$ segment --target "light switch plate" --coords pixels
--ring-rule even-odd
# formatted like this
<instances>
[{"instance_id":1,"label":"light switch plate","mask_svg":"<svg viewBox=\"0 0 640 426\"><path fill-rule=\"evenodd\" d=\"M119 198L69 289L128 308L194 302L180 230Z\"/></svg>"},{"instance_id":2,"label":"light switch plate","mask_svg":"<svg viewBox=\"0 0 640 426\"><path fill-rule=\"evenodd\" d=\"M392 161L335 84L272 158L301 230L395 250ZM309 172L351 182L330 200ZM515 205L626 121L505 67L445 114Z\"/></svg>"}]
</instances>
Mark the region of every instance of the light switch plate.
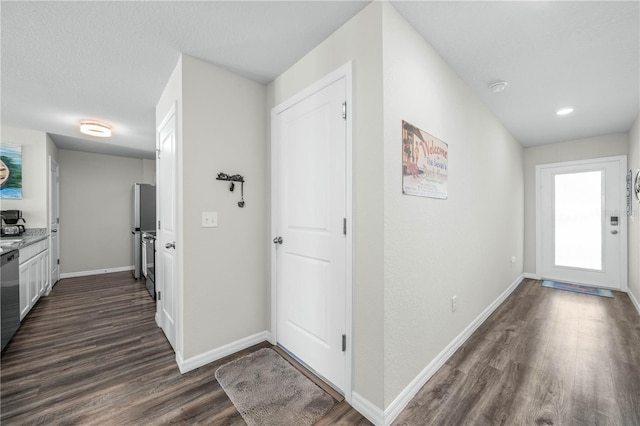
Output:
<instances>
[{"instance_id":1,"label":"light switch plate","mask_svg":"<svg viewBox=\"0 0 640 426\"><path fill-rule=\"evenodd\" d=\"M217 212L202 212L202 227L217 227L218 225L218 216Z\"/></svg>"}]
</instances>

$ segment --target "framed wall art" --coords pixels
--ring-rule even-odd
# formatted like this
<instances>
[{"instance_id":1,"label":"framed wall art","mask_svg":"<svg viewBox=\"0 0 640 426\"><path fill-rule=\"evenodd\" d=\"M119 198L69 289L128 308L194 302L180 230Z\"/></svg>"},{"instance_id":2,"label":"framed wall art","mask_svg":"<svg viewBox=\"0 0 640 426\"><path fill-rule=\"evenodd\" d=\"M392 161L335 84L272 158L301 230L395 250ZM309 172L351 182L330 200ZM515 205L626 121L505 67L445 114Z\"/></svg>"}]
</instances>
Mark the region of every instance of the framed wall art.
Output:
<instances>
[{"instance_id":1,"label":"framed wall art","mask_svg":"<svg viewBox=\"0 0 640 426\"><path fill-rule=\"evenodd\" d=\"M22 146L2 143L0 146L0 199L22 199Z\"/></svg>"},{"instance_id":2,"label":"framed wall art","mask_svg":"<svg viewBox=\"0 0 640 426\"><path fill-rule=\"evenodd\" d=\"M402 125L402 194L442 199L447 199L448 195L447 183L448 179L448 144L411 124L403 120Z\"/></svg>"}]
</instances>

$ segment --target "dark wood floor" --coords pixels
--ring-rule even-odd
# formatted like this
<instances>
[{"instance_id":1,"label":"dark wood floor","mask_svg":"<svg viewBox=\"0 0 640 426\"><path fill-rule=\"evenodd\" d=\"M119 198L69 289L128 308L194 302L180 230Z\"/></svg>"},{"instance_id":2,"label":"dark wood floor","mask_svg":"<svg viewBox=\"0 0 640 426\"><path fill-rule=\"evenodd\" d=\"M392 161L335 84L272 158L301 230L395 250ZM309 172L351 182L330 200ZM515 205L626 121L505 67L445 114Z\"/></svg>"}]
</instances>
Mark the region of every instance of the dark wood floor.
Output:
<instances>
[{"instance_id":1,"label":"dark wood floor","mask_svg":"<svg viewBox=\"0 0 640 426\"><path fill-rule=\"evenodd\" d=\"M640 317L626 294L616 291L613 299L542 288L539 281L526 280L516 290L429 381L396 420L395 425L608 425L626 426L640 425Z\"/></svg>"},{"instance_id":2,"label":"dark wood floor","mask_svg":"<svg viewBox=\"0 0 640 426\"><path fill-rule=\"evenodd\" d=\"M132 279L130 271L96 276L65 279L56 284L50 296L41 298L7 347L1 359L1 425L54 424L139 425L178 423L184 424L245 425L243 420L215 379L214 374L219 365L270 344L264 343L182 375L176 365L173 352L154 320L155 307L143 284ZM371 425L345 402L340 402L317 424Z\"/></svg>"},{"instance_id":3,"label":"dark wood floor","mask_svg":"<svg viewBox=\"0 0 640 426\"><path fill-rule=\"evenodd\" d=\"M538 281L526 280L516 290L431 379L396 420L395 425L640 425L640 318L625 293L615 293L614 300L542 288ZM3 354L1 362L1 424L6 425L19 424L199 424L244 425L243 420L215 379L214 371L223 363L270 344L261 344L183 375L179 373L172 350L154 321L154 305L141 282L134 281L127 272L97 276L66 279L58 283L50 296L41 298ZM371 424L345 402L341 402L317 424L366 425Z\"/></svg>"}]
</instances>

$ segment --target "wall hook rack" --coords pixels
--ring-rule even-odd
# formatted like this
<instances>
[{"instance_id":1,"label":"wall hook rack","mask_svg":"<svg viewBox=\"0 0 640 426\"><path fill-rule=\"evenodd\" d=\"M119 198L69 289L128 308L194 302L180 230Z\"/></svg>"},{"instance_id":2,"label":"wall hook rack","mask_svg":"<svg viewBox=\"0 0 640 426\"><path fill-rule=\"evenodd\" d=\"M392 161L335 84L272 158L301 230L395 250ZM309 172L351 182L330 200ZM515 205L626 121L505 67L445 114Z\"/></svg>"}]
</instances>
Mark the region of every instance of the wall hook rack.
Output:
<instances>
[{"instance_id":1,"label":"wall hook rack","mask_svg":"<svg viewBox=\"0 0 640 426\"><path fill-rule=\"evenodd\" d=\"M216 180L223 181L230 181L229 189L232 193L235 188L235 183L238 182L241 184L241 200L237 203L239 208L244 208L245 204L243 192L244 181L244 177L240 174L230 175L220 172L222 173L218 173Z\"/></svg>"}]
</instances>

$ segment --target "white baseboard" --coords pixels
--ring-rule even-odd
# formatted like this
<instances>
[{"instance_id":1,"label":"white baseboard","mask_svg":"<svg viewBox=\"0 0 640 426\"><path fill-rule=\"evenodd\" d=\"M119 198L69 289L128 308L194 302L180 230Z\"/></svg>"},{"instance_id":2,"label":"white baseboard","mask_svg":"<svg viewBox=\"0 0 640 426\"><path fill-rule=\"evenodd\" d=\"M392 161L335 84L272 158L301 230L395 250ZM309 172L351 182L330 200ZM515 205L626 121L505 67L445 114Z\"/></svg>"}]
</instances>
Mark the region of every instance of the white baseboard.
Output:
<instances>
[{"instance_id":1,"label":"white baseboard","mask_svg":"<svg viewBox=\"0 0 640 426\"><path fill-rule=\"evenodd\" d=\"M633 293L631 291L627 291L627 293L633 304L638 312L639 316L640 314L640 303Z\"/></svg>"},{"instance_id":2,"label":"white baseboard","mask_svg":"<svg viewBox=\"0 0 640 426\"><path fill-rule=\"evenodd\" d=\"M531 279L539 280L540 278L537 274L533 273L525 273L523 274L524 278Z\"/></svg>"},{"instance_id":3,"label":"white baseboard","mask_svg":"<svg viewBox=\"0 0 640 426\"><path fill-rule=\"evenodd\" d=\"M125 266L121 267L103 269L84 271L65 273L60 273L60 279L96 275L108 273L127 271L134 270L134 266Z\"/></svg>"},{"instance_id":4,"label":"white baseboard","mask_svg":"<svg viewBox=\"0 0 640 426\"><path fill-rule=\"evenodd\" d=\"M384 411L384 424L389 426L425 384L444 364L450 357L471 335L520 284L524 278L524 274L521 275L490 305L470 324L421 371L413 380L394 400Z\"/></svg>"},{"instance_id":5,"label":"white baseboard","mask_svg":"<svg viewBox=\"0 0 640 426\"><path fill-rule=\"evenodd\" d=\"M370 421L376 426L380 426L384 425L384 411L368 400L356 392L352 392L351 401L351 406L357 411Z\"/></svg>"},{"instance_id":6,"label":"white baseboard","mask_svg":"<svg viewBox=\"0 0 640 426\"><path fill-rule=\"evenodd\" d=\"M212 362L262 342L266 341L270 341L270 334L267 330L259 333L246 337L206 352L184 360L181 355L176 353L176 361L182 374L198 368Z\"/></svg>"}]
</instances>

